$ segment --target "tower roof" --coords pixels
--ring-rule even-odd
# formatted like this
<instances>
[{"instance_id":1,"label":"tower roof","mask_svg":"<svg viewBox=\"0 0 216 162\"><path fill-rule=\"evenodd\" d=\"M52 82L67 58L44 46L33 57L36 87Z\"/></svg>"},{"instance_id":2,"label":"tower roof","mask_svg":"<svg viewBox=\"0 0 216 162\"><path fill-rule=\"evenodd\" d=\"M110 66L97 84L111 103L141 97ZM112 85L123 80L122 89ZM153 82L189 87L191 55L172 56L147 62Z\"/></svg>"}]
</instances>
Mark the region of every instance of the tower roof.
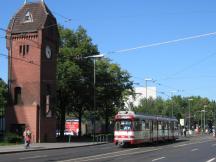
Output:
<instances>
[{"instance_id":1,"label":"tower roof","mask_svg":"<svg viewBox=\"0 0 216 162\"><path fill-rule=\"evenodd\" d=\"M44 28L45 24L46 26L46 21L49 16L51 18L55 21L52 23L56 23L56 19L48 8L45 3L41 2L26 2L21 8L10 21L8 28L9 32L10 30L12 34L23 33L30 32L34 32Z\"/></svg>"}]
</instances>

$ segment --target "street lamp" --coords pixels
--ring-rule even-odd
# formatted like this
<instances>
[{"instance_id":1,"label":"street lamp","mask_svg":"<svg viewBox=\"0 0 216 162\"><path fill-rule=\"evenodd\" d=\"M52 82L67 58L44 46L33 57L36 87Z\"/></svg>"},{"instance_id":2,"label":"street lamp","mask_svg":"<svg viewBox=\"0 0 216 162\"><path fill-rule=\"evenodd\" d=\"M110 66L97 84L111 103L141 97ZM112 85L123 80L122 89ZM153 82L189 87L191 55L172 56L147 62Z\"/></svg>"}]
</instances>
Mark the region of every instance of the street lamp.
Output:
<instances>
[{"instance_id":1,"label":"street lamp","mask_svg":"<svg viewBox=\"0 0 216 162\"><path fill-rule=\"evenodd\" d=\"M86 58L92 58L93 60L94 67L93 68L93 87L94 91L93 98L93 113L96 109L96 86L95 88L96 82L96 69L95 71L96 63L96 59L102 58L105 56L102 54L98 54L100 55L93 55L85 57ZM94 120L96 119L93 119L93 134L95 134L95 121ZM94 113L92 117L94 118Z\"/></svg>"},{"instance_id":2,"label":"street lamp","mask_svg":"<svg viewBox=\"0 0 216 162\"><path fill-rule=\"evenodd\" d=\"M188 122L189 132L190 134L190 120L191 116L190 113L191 105L190 101L193 101L193 99L188 99L189 103L189 121Z\"/></svg>"},{"instance_id":3,"label":"street lamp","mask_svg":"<svg viewBox=\"0 0 216 162\"><path fill-rule=\"evenodd\" d=\"M148 107L148 103L147 102L148 98L147 93L147 83L148 81L152 81L152 78L145 78L146 91L146 110Z\"/></svg>"}]
</instances>

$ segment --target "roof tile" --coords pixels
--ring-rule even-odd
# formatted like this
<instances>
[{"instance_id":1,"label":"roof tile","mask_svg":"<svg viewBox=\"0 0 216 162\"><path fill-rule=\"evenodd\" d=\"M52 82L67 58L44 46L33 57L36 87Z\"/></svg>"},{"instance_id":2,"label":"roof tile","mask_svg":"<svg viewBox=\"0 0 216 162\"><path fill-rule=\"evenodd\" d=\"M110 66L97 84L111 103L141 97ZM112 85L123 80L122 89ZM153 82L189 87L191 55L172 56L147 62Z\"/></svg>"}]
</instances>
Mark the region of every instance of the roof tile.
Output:
<instances>
[{"instance_id":1,"label":"roof tile","mask_svg":"<svg viewBox=\"0 0 216 162\"><path fill-rule=\"evenodd\" d=\"M55 20L55 24L56 22L55 17L53 16L51 12L48 8L45 3L37 2L39 3L34 3L30 2L32 3L26 3L16 14L10 21L8 28L11 32L12 34L21 33L38 31L38 30L43 28L45 25L48 15ZM33 22L25 22L24 20L25 16L28 11L32 14Z\"/></svg>"}]
</instances>

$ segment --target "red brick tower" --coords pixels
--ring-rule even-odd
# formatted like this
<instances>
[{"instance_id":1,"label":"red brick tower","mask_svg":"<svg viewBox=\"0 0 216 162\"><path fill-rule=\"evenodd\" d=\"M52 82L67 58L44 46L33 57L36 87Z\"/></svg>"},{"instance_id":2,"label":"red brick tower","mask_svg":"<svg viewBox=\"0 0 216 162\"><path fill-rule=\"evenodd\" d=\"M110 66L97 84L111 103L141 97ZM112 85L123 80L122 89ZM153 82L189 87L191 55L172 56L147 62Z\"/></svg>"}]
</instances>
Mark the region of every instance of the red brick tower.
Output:
<instances>
[{"instance_id":1,"label":"red brick tower","mask_svg":"<svg viewBox=\"0 0 216 162\"><path fill-rule=\"evenodd\" d=\"M7 38L7 47L9 54L9 61L8 68L10 98L9 105L6 111L6 126L7 130L14 131L21 134L25 126L29 126L32 132L32 138L34 142L39 142L54 141L56 133L56 118L53 110L55 106L56 96L56 61L57 57L59 36L56 19L43 1L42 0L37 2L26 2L11 20L8 27Z\"/></svg>"}]
</instances>

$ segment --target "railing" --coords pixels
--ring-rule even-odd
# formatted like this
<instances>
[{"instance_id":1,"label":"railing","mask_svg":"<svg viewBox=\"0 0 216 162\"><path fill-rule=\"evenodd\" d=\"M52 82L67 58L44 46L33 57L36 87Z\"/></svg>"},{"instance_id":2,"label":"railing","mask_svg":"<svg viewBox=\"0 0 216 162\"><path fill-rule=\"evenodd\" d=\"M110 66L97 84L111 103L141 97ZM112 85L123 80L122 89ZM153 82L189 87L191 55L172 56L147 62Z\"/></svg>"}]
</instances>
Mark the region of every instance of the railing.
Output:
<instances>
[{"instance_id":1,"label":"railing","mask_svg":"<svg viewBox=\"0 0 216 162\"><path fill-rule=\"evenodd\" d=\"M92 141L98 143L108 143L112 141L113 137L113 135L111 134L99 134L97 135L93 135L92 137Z\"/></svg>"}]
</instances>

